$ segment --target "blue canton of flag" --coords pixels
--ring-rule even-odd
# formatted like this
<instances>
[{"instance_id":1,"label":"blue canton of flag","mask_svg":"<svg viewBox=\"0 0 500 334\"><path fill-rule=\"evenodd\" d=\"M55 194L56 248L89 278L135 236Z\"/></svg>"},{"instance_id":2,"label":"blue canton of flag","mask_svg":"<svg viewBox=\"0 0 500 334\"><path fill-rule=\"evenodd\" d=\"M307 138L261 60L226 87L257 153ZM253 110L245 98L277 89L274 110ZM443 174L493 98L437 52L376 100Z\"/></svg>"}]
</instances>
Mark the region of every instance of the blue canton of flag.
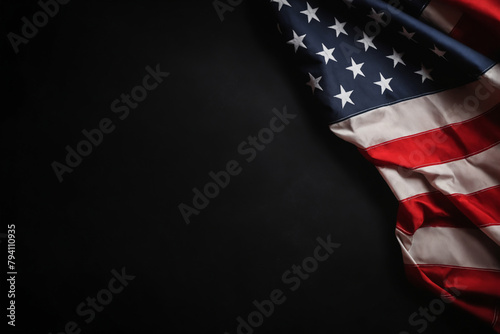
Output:
<instances>
[{"instance_id":1,"label":"blue canton of flag","mask_svg":"<svg viewBox=\"0 0 500 334\"><path fill-rule=\"evenodd\" d=\"M302 62L302 69L309 77L308 84L327 109L329 122L333 123L372 109L452 87L458 86L476 79L479 75L492 66L494 62L400 10L401 5L395 7L378 0L366 1L333 1L325 2L292 0L272 0L276 3L283 34L297 55L306 61Z\"/></svg>"}]
</instances>

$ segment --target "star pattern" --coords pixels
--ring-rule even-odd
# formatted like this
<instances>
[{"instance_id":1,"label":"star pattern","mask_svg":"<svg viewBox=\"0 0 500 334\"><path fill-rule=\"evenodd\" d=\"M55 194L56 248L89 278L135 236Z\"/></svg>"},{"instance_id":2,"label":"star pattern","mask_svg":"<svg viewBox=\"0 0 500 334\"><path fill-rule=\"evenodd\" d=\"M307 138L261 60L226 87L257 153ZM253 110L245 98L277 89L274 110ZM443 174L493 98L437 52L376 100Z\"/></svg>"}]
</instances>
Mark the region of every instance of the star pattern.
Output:
<instances>
[{"instance_id":1,"label":"star pattern","mask_svg":"<svg viewBox=\"0 0 500 334\"><path fill-rule=\"evenodd\" d=\"M447 51L443 51L437 48L437 47L434 43L434 48L430 50L437 55L437 56L442 58L446 60L445 56L446 52Z\"/></svg>"},{"instance_id":2,"label":"star pattern","mask_svg":"<svg viewBox=\"0 0 500 334\"><path fill-rule=\"evenodd\" d=\"M371 13L368 15L367 16L371 18L375 21L383 26L386 26L386 22L382 18L384 14L383 12L377 13L374 8L371 8Z\"/></svg>"},{"instance_id":3,"label":"star pattern","mask_svg":"<svg viewBox=\"0 0 500 334\"><path fill-rule=\"evenodd\" d=\"M289 44L290 44L294 45L295 51L296 53L299 47L302 47L306 49L308 49L307 48L303 42L303 41L306 36L306 34L300 36L299 37L293 29L293 39L287 42Z\"/></svg>"},{"instance_id":4,"label":"star pattern","mask_svg":"<svg viewBox=\"0 0 500 334\"><path fill-rule=\"evenodd\" d=\"M359 40L356 41L364 44L365 51L367 51L369 47L371 47L375 49L377 49L375 45L373 43L373 38L374 40L375 36L372 37L368 36L364 31L363 34L363 38Z\"/></svg>"},{"instance_id":5,"label":"star pattern","mask_svg":"<svg viewBox=\"0 0 500 334\"><path fill-rule=\"evenodd\" d=\"M402 31L400 32L398 32L409 40L416 41L413 38L413 36L416 34L413 32L408 32L405 27L402 27Z\"/></svg>"},{"instance_id":6,"label":"star pattern","mask_svg":"<svg viewBox=\"0 0 500 334\"><path fill-rule=\"evenodd\" d=\"M381 72L380 75L380 81L374 82L374 84L379 85L381 88L381 94L383 94L384 93L386 89L392 92L393 91L389 84L391 82L392 78L389 78L385 79Z\"/></svg>"},{"instance_id":7,"label":"star pattern","mask_svg":"<svg viewBox=\"0 0 500 334\"><path fill-rule=\"evenodd\" d=\"M345 69L349 70L353 72L353 79L355 79L357 75L361 75L361 76L365 77L364 73L361 71L361 67L365 64L364 63L356 64L352 57L351 60L351 64L353 64Z\"/></svg>"},{"instance_id":8,"label":"star pattern","mask_svg":"<svg viewBox=\"0 0 500 334\"><path fill-rule=\"evenodd\" d=\"M364 11L364 21L381 27L381 31L375 34L350 25L349 16L349 9L341 6L334 16L327 16L327 8L316 8L304 0L304 6L300 8L289 0L283 0L284 14L295 23L297 28L288 27L288 33L284 28L282 33L291 37L286 43L294 46L295 53L302 49L300 58L304 65L308 79L303 83L311 89L311 93L329 106L333 119L344 119L359 112L368 111L390 103L395 103L430 92L435 92L451 83L456 86L454 79L462 77L445 62L439 61L439 58L446 59L453 49L443 50L439 47L446 44L437 39L434 43L427 38L418 39L420 28L412 26L409 31L406 26L396 25L393 29L383 28L388 25L395 25L385 13L374 8L360 9ZM293 11L285 2L293 4ZM357 34L356 38L346 37ZM289 24L285 19L283 25ZM271 0L279 3L280 0Z\"/></svg>"},{"instance_id":9,"label":"star pattern","mask_svg":"<svg viewBox=\"0 0 500 334\"><path fill-rule=\"evenodd\" d=\"M394 64L394 68L400 63L406 66L405 62L403 60L404 53L398 53L393 47L393 54L385 57L393 60Z\"/></svg>"},{"instance_id":10,"label":"star pattern","mask_svg":"<svg viewBox=\"0 0 500 334\"><path fill-rule=\"evenodd\" d=\"M422 68L418 71L413 72L422 76L422 83L424 83L426 79L433 80L433 79L430 74L430 72L434 69L430 69L426 68L422 63L421 67Z\"/></svg>"},{"instance_id":11,"label":"star pattern","mask_svg":"<svg viewBox=\"0 0 500 334\"><path fill-rule=\"evenodd\" d=\"M349 91L345 91L345 90L342 85L340 85L340 89L341 93L334 96L336 98L340 99L342 103L342 109L344 108L346 103L349 103L354 105L354 102L351 100L350 95L352 94L353 90Z\"/></svg>"},{"instance_id":12,"label":"star pattern","mask_svg":"<svg viewBox=\"0 0 500 334\"><path fill-rule=\"evenodd\" d=\"M352 4L353 0L343 0L343 1L349 9L352 8L354 8L354 5Z\"/></svg>"},{"instance_id":13,"label":"star pattern","mask_svg":"<svg viewBox=\"0 0 500 334\"><path fill-rule=\"evenodd\" d=\"M348 35L347 31L346 33L344 26L347 24L344 22L339 22L337 18L335 18L335 25L334 25L327 27L336 31L336 37L339 37L340 34L343 34Z\"/></svg>"},{"instance_id":14,"label":"star pattern","mask_svg":"<svg viewBox=\"0 0 500 334\"><path fill-rule=\"evenodd\" d=\"M319 90L323 91L323 89L320 85L319 82L322 78L322 76L320 76L317 78L316 78L310 73L308 73L310 81L305 84L309 86L310 86L312 90L312 93L314 93L315 89L319 89Z\"/></svg>"},{"instance_id":15,"label":"star pattern","mask_svg":"<svg viewBox=\"0 0 500 334\"><path fill-rule=\"evenodd\" d=\"M278 3L278 10L280 11L283 5L285 5L291 7L292 7L288 2L287 0L272 0L270 1Z\"/></svg>"},{"instance_id":16,"label":"star pattern","mask_svg":"<svg viewBox=\"0 0 500 334\"><path fill-rule=\"evenodd\" d=\"M325 62L327 65L329 60L337 61L333 56L333 50L334 52L335 48L328 49L323 43L322 45L323 51L318 52L317 54L323 56Z\"/></svg>"},{"instance_id":17,"label":"star pattern","mask_svg":"<svg viewBox=\"0 0 500 334\"><path fill-rule=\"evenodd\" d=\"M319 23L320 21L316 14L318 8L313 8L308 4L310 3L306 3L307 5L307 9L300 12L301 13L307 15L308 23L310 23L312 19L316 19Z\"/></svg>"}]
</instances>

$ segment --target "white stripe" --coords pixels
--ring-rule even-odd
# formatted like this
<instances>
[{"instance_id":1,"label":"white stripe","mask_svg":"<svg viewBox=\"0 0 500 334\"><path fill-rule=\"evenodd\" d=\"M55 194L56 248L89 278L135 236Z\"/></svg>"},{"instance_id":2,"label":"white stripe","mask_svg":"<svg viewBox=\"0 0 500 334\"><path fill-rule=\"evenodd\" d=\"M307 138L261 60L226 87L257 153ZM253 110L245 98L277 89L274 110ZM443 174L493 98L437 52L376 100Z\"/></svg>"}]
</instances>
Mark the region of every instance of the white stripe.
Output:
<instances>
[{"instance_id":1,"label":"white stripe","mask_svg":"<svg viewBox=\"0 0 500 334\"><path fill-rule=\"evenodd\" d=\"M401 167L391 166L387 166L383 167L376 167L393 192L396 198L400 201L419 194L431 192L435 190L428 182L423 175Z\"/></svg>"},{"instance_id":2,"label":"white stripe","mask_svg":"<svg viewBox=\"0 0 500 334\"><path fill-rule=\"evenodd\" d=\"M498 91L500 87L500 65L497 64L482 76L479 81L473 82L464 86L429 95L416 98L392 105L379 108L350 118L341 122L330 125L330 129L339 137L362 148L366 148L399 138L434 129L454 123L462 122L477 116L489 110L500 102L500 95ZM470 107L477 102L477 107Z\"/></svg>"},{"instance_id":3,"label":"white stripe","mask_svg":"<svg viewBox=\"0 0 500 334\"><path fill-rule=\"evenodd\" d=\"M440 2L435 1L431 1L431 3L422 11L421 18L426 20L439 29L447 34L449 34L454 28L462 16L463 13L454 7Z\"/></svg>"},{"instance_id":4,"label":"white stripe","mask_svg":"<svg viewBox=\"0 0 500 334\"><path fill-rule=\"evenodd\" d=\"M486 235L500 246L500 230L497 225L493 225L489 226L481 228L481 229ZM498 223L500 222L495 222Z\"/></svg>"},{"instance_id":5,"label":"white stripe","mask_svg":"<svg viewBox=\"0 0 500 334\"><path fill-rule=\"evenodd\" d=\"M420 168L415 171L424 175L428 182L435 188L447 195L452 194L469 194L487 188L500 185L500 143L488 149L470 157L447 163Z\"/></svg>"},{"instance_id":6,"label":"white stripe","mask_svg":"<svg viewBox=\"0 0 500 334\"><path fill-rule=\"evenodd\" d=\"M418 229L412 236L408 235L397 229L396 230L396 236L402 248L404 262L407 264L432 265L440 265L464 267L484 269L500 270L500 248L491 239L478 229L457 228L443 227L424 227ZM490 227L499 230L500 226Z\"/></svg>"},{"instance_id":7,"label":"white stripe","mask_svg":"<svg viewBox=\"0 0 500 334\"><path fill-rule=\"evenodd\" d=\"M413 196L420 194L438 190L446 195L455 194L470 194L488 188L500 185L500 143L487 150L466 158L442 164L419 168L412 171L401 167L392 166L388 167L377 167L379 171L391 188L395 195L400 201Z\"/></svg>"}]
</instances>

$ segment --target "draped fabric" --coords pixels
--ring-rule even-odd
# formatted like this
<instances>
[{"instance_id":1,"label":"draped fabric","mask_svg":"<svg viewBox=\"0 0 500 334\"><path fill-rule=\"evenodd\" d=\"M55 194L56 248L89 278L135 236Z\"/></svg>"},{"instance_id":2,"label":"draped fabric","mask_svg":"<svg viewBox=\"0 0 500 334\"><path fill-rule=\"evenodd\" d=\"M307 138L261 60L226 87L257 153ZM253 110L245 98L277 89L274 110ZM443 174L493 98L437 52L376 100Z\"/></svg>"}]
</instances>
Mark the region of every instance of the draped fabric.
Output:
<instances>
[{"instance_id":1,"label":"draped fabric","mask_svg":"<svg viewBox=\"0 0 500 334\"><path fill-rule=\"evenodd\" d=\"M496 64L500 54L500 3L496 1L449 0L417 1L346 0L338 1L271 0L284 39L304 76L304 83L319 102L322 108L312 111L327 120L332 133L353 144L377 168L399 201L398 222L387 222L395 225L395 235L400 244L407 275L410 280L475 315L500 333L500 131L500 65Z\"/></svg>"}]
</instances>

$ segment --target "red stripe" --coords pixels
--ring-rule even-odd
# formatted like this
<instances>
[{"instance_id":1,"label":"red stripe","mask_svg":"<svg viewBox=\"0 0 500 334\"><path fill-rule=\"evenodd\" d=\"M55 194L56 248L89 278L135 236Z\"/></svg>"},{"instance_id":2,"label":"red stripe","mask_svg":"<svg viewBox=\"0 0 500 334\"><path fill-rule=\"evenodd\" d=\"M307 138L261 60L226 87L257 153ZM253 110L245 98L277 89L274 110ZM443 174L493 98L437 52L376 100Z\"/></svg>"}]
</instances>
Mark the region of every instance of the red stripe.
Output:
<instances>
[{"instance_id":1,"label":"red stripe","mask_svg":"<svg viewBox=\"0 0 500 334\"><path fill-rule=\"evenodd\" d=\"M498 0L441 0L444 2L454 6L463 12L464 14L458 23L450 34L450 36L491 58L497 61L500 57L500 44L493 42L500 40L500 4Z\"/></svg>"},{"instance_id":2,"label":"red stripe","mask_svg":"<svg viewBox=\"0 0 500 334\"><path fill-rule=\"evenodd\" d=\"M496 307L499 307L500 291L500 272L467 268L446 267L430 265L424 266L405 265L406 273L410 281L419 286L429 289L444 301L451 301L456 305L478 317L485 322L491 325L496 317ZM497 320L493 329L500 334L500 320Z\"/></svg>"},{"instance_id":3,"label":"red stripe","mask_svg":"<svg viewBox=\"0 0 500 334\"><path fill-rule=\"evenodd\" d=\"M399 205L397 223L396 227L407 234L412 235L419 227L460 227L469 228L484 227L494 225L500 225L500 206L497 201L500 197L500 186L495 186L476 193L464 195L460 194L450 195L445 195L439 192L428 193L420 195L401 201Z\"/></svg>"},{"instance_id":4,"label":"red stripe","mask_svg":"<svg viewBox=\"0 0 500 334\"><path fill-rule=\"evenodd\" d=\"M364 149L358 149L365 157L377 166L398 165L406 168L413 169L445 162L461 159L489 148L500 142L500 106L496 106L489 111L472 119L410 136L400 138Z\"/></svg>"},{"instance_id":5,"label":"red stripe","mask_svg":"<svg viewBox=\"0 0 500 334\"><path fill-rule=\"evenodd\" d=\"M399 204L396 228L412 236L419 227L474 227L474 225L446 196L439 192L423 194L403 201Z\"/></svg>"},{"instance_id":6,"label":"red stripe","mask_svg":"<svg viewBox=\"0 0 500 334\"><path fill-rule=\"evenodd\" d=\"M443 2L450 4L458 8L462 11L467 13L476 18L485 25L495 28L500 29L500 3L496 0L483 0L479 1L475 0L443 0Z\"/></svg>"},{"instance_id":7,"label":"red stripe","mask_svg":"<svg viewBox=\"0 0 500 334\"><path fill-rule=\"evenodd\" d=\"M494 225L500 225L500 186L496 186L471 194L466 195L456 194L450 196L451 201L478 227L484 227Z\"/></svg>"},{"instance_id":8,"label":"red stripe","mask_svg":"<svg viewBox=\"0 0 500 334\"><path fill-rule=\"evenodd\" d=\"M479 21L467 15L463 15L449 35L453 38L488 57L495 60L498 60L500 55L500 45L497 43L493 43L492 40L500 40L500 34L496 31L492 31Z\"/></svg>"}]
</instances>

